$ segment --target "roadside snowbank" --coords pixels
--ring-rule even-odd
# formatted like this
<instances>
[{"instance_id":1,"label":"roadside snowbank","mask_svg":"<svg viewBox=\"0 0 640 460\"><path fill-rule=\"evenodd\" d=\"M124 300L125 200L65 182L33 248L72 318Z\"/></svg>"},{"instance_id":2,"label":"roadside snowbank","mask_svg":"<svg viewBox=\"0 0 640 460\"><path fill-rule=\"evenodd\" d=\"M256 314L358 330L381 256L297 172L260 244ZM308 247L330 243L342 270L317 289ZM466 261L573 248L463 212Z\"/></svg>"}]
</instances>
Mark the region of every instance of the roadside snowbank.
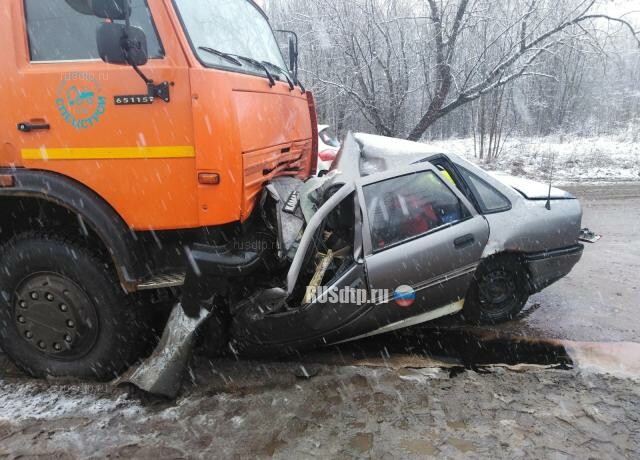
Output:
<instances>
[{"instance_id":1,"label":"roadside snowbank","mask_svg":"<svg viewBox=\"0 0 640 460\"><path fill-rule=\"evenodd\" d=\"M511 138L505 142L497 159L489 162L474 157L474 138L441 140L425 142L443 151L459 154L487 169L501 171L514 175L545 181L549 179L550 167L553 162L555 183L640 181L640 139L635 139L633 135L624 133L616 136L585 138L562 136L552 136L540 138Z\"/></svg>"}]
</instances>

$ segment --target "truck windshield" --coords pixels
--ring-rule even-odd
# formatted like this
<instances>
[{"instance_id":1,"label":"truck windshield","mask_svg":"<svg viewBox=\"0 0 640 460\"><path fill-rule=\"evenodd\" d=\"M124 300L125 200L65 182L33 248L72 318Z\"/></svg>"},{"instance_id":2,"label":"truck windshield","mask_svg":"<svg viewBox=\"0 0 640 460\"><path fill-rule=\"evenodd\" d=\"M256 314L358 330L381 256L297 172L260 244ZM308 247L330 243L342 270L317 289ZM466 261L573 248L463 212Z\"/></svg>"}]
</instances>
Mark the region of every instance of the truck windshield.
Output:
<instances>
[{"instance_id":1,"label":"truck windshield","mask_svg":"<svg viewBox=\"0 0 640 460\"><path fill-rule=\"evenodd\" d=\"M220 54L243 56L259 62L266 62L285 68L287 67L267 19L250 0L175 0L180 15L195 52L203 63L208 66L237 70L243 69L252 73L263 75L265 70L245 60L239 65ZM215 54L204 50L199 47L211 48L221 53Z\"/></svg>"}]
</instances>

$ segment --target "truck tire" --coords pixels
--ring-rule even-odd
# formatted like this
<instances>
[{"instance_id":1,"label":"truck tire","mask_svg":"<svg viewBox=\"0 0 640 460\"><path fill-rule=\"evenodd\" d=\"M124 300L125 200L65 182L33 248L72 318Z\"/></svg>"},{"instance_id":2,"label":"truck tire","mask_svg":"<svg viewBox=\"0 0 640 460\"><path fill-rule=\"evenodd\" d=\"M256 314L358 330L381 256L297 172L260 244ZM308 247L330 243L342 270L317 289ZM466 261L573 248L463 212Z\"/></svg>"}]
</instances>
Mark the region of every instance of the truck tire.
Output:
<instances>
[{"instance_id":1,"label":"truck tire","mask_svg":"<svg viewBox=\"0 0 640 460\"><path fill-rule=\"evenodd\" d=\"M26 233L12 239L0 248L0 346L19 367L34 377L74 377L83 379L110 380L136 361L143 349L145 327L131 297L124 292L110 266L95 253L79 243L58 235Z\"/></svg>"},{"instance_id":2,"label":"truck tire","mask_svg":"<svg viewBox=\"0 0 640 460\"><path fill-rule=\"evenodd\" d=\"M210 318L203 323L196 334L196 344L197 342L196 352L201 355L211 359L219 358L226 352L229 340L229 324L230 322L228 310L224 307L214 307Z\"/></svg>"},{"instance_id":3,"label":"truck tire","mask_svg":"<svg viewBox=\"0 0 640 460\"><path fill-rule=\"evenodd\" d=\"M497 324L514 319L522 309L528 300L529 294L526 272L518 257L505 255L492 257L481 263L476 272L472 283L467 294L462 315L466 321L472 324Z\"/></svg>"}]
</instances>

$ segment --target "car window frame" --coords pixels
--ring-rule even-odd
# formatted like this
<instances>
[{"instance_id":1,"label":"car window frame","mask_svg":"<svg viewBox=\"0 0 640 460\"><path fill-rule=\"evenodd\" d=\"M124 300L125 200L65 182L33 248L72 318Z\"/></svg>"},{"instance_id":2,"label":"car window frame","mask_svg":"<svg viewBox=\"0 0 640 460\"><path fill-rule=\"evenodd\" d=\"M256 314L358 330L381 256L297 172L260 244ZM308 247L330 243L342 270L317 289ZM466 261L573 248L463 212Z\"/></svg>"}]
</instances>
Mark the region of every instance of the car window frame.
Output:
<instances>
[{"instance_id":1,"label":"car window frame","mask_svg":"<svg viewBox=\"0 0 640 460\"><path fill-rule=\"evenodd\" d=\"M29 64L33 65L52 64L79 63L103 62L101 58L66 59L54 60L38 60L34 61L32 51L31 38L29 32L29 22L26 2L29 0L22 0L22 17L24 25L24 33L26 37L27 55ZM156 60L161 61L167 58L167 54L166 49L163 43L162 37L158 30L156 22L148 0L143 0L148 11L152 28L158 41L160 56L149 57L149 60Z\"/></svg>"},{"instance_id":2,"label":"car window frame","mask_svg":"<svg viewBox=\"0 0 640 460\"><path fill-rule=\"evenodd\" d=\"M474 206L462 192L452 184L450 184L437 168L426 160L421 163L399 168L397 168L377 173L361 178L356 181L356 190L361 213L362 227L361 231L364 255L368 256L392 249L407 243L456 226L461 223L474 218L479 214ZM364 193L364 187L370 185L387 180L408 175L421 173L432 171L441 181L446 188L457 197L468 212L468 216L458 221L443 225L438 227L402 240L381 248L374 248L371 236L371 224Z\"/></svg>"},{"instance_id":3,"label":"car window frame","mask_svg":"<svg viewBox=\"0 0 640 460\"><path fill-rule=\"evenodd\" d=\"M287 289L289 295L295 286L303 266L308 249L309 250L315 234L329 214L340 204L342 200L348 197L356 188L353 183L340 183L340 188L328 199L320 206L311 219L307 222L296 252L290 265L287 274ZM354 233L354 260L357 256L358 236ZM358 217L356 214L355 218L356 222L355 229L358 229Z\"/></svg>"},{"instance_id":4,"label":"car window frame","mask_svg":"<svg viewBox=\"0 0 640 460\"><path fill-rule=\"evenodd\" d=\"M448 171L465 196L472 204L475 210L482 215L487 215L500 213L509 211L514 207L511 199L485 179L478 174L467 168L452 161L446 154L438 154L418 161L417 163L426 162L431 162L435 165L440 165ZM465 169L478 178L505 199L508 205L497 210L489 211L484 211L474 187L464 178L461 169Z\"/></svg>"},{"instance_id":5,"label":"car window frame","mask_svg":"<svg viewBox=\"0 0 640 460\"><path fill-rule=\"evenodd\" d=\"M469 169L462 166L458 166L458 171L461 178L470 190L478 204L478 211L484 215L488 215L506 212L511 210L513 206L511 200L489 182ZM470 175L474 177L503 199L507 204L500 208L492 210L485 210L483 205L484 201L482 198L480 193L475 185L470 181L465 178L464 174L461 170L465 171Z\"/></svg>"}]
</instances>

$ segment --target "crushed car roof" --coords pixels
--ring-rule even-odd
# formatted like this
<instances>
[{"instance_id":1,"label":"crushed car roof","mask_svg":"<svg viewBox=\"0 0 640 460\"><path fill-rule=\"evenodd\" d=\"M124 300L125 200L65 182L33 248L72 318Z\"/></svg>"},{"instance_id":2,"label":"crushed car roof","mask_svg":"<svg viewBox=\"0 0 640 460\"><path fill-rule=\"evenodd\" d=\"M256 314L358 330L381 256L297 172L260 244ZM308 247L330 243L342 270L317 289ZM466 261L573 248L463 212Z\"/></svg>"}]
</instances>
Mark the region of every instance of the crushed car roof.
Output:
<instances>
[{"instance_id":1,"label":"crushed car roof","mask_svg":"<svg viewBox=\"0 0 640 460\"><path fill-rule=\"evenodd\" d=\"M437 154L445 154L442 150L436 149L428 145L406 140L363 133L348 133L331 170L336 170L354 180L361 177L407 165Z\"/></svg>"},{"instance_id":2,"label":"crushed car roof","mask_svg":"<svg viewBox=\"0 0 640 460\"><path fill-rule=\"evenodd\" d=\"M376 173L386 171L416 163L438 155L443 155L455 162L473 170L479 174L478 167L456 155L423 143L363 133L348 133L332 169L338 171L343 181L347 182ZM554 187L549 188L549 184L541 183L524 178L514 177L503 173L481 170L480 174L486 175L516 191L528 199L564 198L569 199L574 198L570 193Z\"/></svg>"}]
</instances>

